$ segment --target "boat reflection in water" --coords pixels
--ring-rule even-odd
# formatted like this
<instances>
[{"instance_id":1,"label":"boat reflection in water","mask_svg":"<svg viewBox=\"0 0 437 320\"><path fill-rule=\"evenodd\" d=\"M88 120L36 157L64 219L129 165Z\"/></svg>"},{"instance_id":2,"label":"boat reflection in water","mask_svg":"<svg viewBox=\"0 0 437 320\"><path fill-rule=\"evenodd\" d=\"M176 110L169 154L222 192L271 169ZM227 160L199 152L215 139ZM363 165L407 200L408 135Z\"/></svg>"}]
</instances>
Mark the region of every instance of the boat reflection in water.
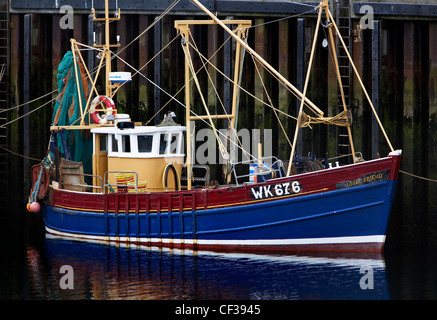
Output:
<instances>
[{"instance_id":1,"label":"boat reflection in water","mask_svg":"<svg viewBox=\"0 0 437 320\"><path fill-rule=\"evenodd\" d=\"M30 294L32 299L176 299L267 299L274 300L297 299L390 299L387 286L385 265L380 256L332 257L318 257L287 255L271 255L220 253L132 246L124 247L58 239L52 239L48 234L42 249L29 248L28 257ZM74 276L74 289L61 289L60 283L68 273L60 272L63 265L71 266L73 271L70 275ZM363 286L372 284L373 288L364 289Z\"/></svg>"}]
</instances>

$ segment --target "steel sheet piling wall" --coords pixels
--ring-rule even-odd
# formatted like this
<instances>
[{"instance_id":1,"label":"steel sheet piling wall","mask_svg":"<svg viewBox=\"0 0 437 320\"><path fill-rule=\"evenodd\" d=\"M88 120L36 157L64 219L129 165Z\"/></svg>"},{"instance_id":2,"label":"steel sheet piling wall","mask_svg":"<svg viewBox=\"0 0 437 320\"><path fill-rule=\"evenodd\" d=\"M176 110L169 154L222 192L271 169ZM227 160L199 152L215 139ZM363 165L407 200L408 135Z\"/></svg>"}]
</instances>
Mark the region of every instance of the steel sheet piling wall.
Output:
<instances>
[{"instance_id":1,"label":"steel sheet piling wall","mask_svg":"<svg viewBox=\"0 0 437 320\"><path fill-rule=\"evenodd\" d=\"M353 56L364 81L374 98L379 94L379 110L382 121L394 146L405 151L402 169L415 174L437 178L437 98L437 22L422 16L422 20L380 15L376 24L380 26L379 41L375 39L376 30L366 29L356 32L353 42ZM38 8L33 8L31 16L16 7L12 11L10 74L10 105L14 106L56 89L57 67L70 45L69 41L72 36L87 44L92 43L93 30L89 11L75 13L74 30L61 29L59 23L62 16L58 11L38 12ZM306 44L311 43L315 20L313 15L304 15L250 29L249 44L258 49L260 54L275 65L292 83L301 84L309 54ZM401 175L393 214L389 227L389 240L408 242L413 240L437 244L437 222L436 184ZM10 148L21 155L28 152L32 158L42 158L46 152L49 134L48 129L53 103L10 128ZM116 102L121 112L129 113L137 121L146 122L170 99L142 77L138 77L119 92ZM252 129L257 126L273 129L273 153L284 159L288 158L289 146L272 110L261 106L250 96L241 92L238 128ZM183 85L184 56L178 40L162 52L161 61L155 60L142 70L143 74L174 95ZM121 56L138 69L147 62L176 35L173 26L173 21L187 18L176 13L166 17ZM336 110L337 90L329 53L320 43L308 94L329 116ZM354 125L353 135L356 142L356 149L368 160L376 150L381 156L389 152L384 139L380 138L377 146L372 141L372 119L365 99L354 82L352 109ZM122 25L111 24L111 35L114 42L118 33L122 44L127 44L153 22L157 14L122 13ZM335 155L336 146L327 143L327 137L333 137L332 129L323 126L303 129L301 145L303 156L313 150L320 157ZM295 116L297 103L293 96L281 86L275 87L274 81L268 73L260 70L264 75L263 80L276 107ZM220 28L209 27L203 31L196 27L193 34L201 51L208 57L218 48L226 37ZM250 56L246 55L242 86L258 97L267 101ZM247 11L232 14L234 18L252 19L254 25L263 24L285 15L271 13L255 13ZM29 190L22 191L24 181L29 174L21 171L11 190L11 195L17 197L17 203L22 203ZM226 91L227 84L217 72L208 67L221 95ZM183 121L184 109L176 103L171 101L163 111L176 111L178 123ZM218 52L214 60L222 69L232 49L228 47ZM296 121L279 116L290 138ZM207 94L208 106L221 109L214 94ZM114 62L113 70L135 72L119 62ZM198 74L206 90L212 92L205 74ZM380 52L379 63L372 64L372 49ZM27 130L29 130L29 141L23 144ZM30 104L30 111L43 103ZM353 22L355 30L359 22L358 15ZM183 102L183 91L175 97ZM203 109L198 103L194 108L196 112ZM89 61L95 59L95 55L86 55ZM374 81L375 75L379 75L379 85ZM216 1L216 5L221 6L225 1ZM234 6L245 3L236 0ZM156 117L150 124L160 122ZM321 30L320 42L325 35ZM30 41L30 47L26 48L26 41ZM24 64L30 60L30 68ZM193 95L193 101L197 101L197 95ZM30 17L33 22L29 31ZM194 65L201 66L198 59ZM16 5L21 1L11 1ZM26 90L26 80L30 86ZM233 73L233 66L228 69ZM358 9L354 6L355 15ZM25 71L31 74L24 76Z\"/></svg>"}]
</instances>

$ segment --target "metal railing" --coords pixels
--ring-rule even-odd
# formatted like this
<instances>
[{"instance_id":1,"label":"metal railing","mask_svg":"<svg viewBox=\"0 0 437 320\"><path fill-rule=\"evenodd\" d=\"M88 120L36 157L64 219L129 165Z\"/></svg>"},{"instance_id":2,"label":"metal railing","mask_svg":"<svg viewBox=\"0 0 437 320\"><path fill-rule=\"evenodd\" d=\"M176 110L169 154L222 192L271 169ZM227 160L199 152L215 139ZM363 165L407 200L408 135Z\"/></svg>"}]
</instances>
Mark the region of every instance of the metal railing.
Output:
<instances>
[{"instance_id":1,"label":"metal railing","mask_svg":"<svg viewBox=\"0 0 437 320\"><path fill-rule=\"evenodd\" d=\"M209 186L210 184L210 167L206 165L194 164L192 166L193 169L201 169L205 170L205 174L203 177L195 176L194 174L194 170L192 171L192 175L193 175L191 179L194 181L201 181L205 183L205 186ZM185 175L181 175L181 180L185 180L184 181L188 180L187 175L185 170ZM186 167L184 164L183 168L186 169Z\"/></svg>"},{"instance_id":2,"label":"metal railing","mask_svg":"<svg viewBox=\"0 0 437 320\"><path fill-rule=\"evenodd\" d=\"M239 185L239 179L251 177L252 173L247 174L237 175L235 167L237 165L242 165L247 164L252 165L258 170L255 174L258 176L266 176L271 174L272 178L282 177L285 176L286 169L283 164L282 160L281 160L274 156L268 156L253 160L244 160L233 164L234 166L233 171L235 179L237 185ZM266 160L270 160L270 164L265 164ZM261 166L257 166L260 161L262 164ZM274 168L275 165L277 165L277 169Z\"/></svg>"},{"instance_id":3,"label":"metal railing","mask_svg":"<svg viewBox=\"0 0 437 320\"><path fill-rule=\"evenodd\" d=\"M104 175L104 179L98 175L87 174L81 173L62 173L61 182L62 188L67 190L83 192L90 192L87 190L92 189L93 193L95 189L99 189L101 193L105 194L107 187L116 187L118 188L123 187L127 187L127 185L115 184L109 183L108 178L108 174L112 173L116 174L117 173L132 173L136 175L135 184L135 192L139 191L138 190L138 173L134 171L107 171ZM90 185L83 182L84 183L66 182L63 177L68 175L69 176L87 177L96 178L100 183L100 185L93 185L95 184Z\"/></svg>"},{"instance_id":4,"label":"metal railing","mask_svg":"<svg viewBox=\"0 0 437 320\"><path fill-rule=\"evenodd\" d=\"M69 190L75 191L79 191L81 190L77 190L65 188L65 186L69 186L82 188L85 190L81 192L87 192L88 187L89 188L93 189L93 193L95 189L100 189L100 193L103 193L103 181L101 177L97 175L88 174L82 173L62 173L62 181L61 179L62 188ZM75 176L88 177L97 178L100 182L100 186L89 185L84 182L85 183L77 183L65 182L63 177L67 175L70 176Z\"/></svg>"}]
</instances>

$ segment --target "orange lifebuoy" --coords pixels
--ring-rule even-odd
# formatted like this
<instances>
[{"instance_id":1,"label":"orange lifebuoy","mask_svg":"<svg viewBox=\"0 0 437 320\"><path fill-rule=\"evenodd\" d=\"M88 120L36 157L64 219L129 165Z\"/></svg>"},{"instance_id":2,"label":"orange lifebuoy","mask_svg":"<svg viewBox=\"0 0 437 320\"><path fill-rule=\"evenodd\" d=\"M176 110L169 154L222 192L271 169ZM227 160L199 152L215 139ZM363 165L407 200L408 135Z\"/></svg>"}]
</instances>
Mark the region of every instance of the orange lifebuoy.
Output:
<instances>
[{"instance_id":1,"label":"orange lifebuoy","mask_svg":"<svg viewBox=\"0 0 437 320\"><path fill-rule=\"evenodd\" d=\"M106 117L102 118L99 113L96 109L97 105L103 102L106 106L107 111L106 112L106 116L111 115L109 114L115 115L116 113L116 108L114 102L111 98L108 97L103 95L98 95L100 96L95 97L92 102L90 108L90 114L92 119L94 123L99 124L104 124L107 122Z\"/></svg>"}]
</instances>

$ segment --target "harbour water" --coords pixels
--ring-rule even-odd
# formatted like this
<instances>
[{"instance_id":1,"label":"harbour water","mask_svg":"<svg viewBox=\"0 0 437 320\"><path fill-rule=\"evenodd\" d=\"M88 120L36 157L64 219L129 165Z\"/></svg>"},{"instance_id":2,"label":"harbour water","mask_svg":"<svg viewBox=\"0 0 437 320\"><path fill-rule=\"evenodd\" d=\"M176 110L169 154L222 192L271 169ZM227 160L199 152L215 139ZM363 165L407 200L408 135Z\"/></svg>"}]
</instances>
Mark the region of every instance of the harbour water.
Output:
<instances>
[{"instance_id":1,"label":"harbour water","mask_svg":"<svg viewBox=\"0 0 437 320\"><path fill-rule=\"evenodd\" d=\"M41 221L38 217L24 217L21 222L3 221L1 230L4 237L1 243L0 258L0 298L10 300L183 300L218 300L222 301L245 300L363 300L437 299L437 258L431 250L402 250L394 248L385 251L384 257L376 255L333 256L328 254L316 256L302 255L269 255L183 251L144 247L124 247L99 243L90 243L51 238L44 233Z\"/></svg>"}]
</instances>

